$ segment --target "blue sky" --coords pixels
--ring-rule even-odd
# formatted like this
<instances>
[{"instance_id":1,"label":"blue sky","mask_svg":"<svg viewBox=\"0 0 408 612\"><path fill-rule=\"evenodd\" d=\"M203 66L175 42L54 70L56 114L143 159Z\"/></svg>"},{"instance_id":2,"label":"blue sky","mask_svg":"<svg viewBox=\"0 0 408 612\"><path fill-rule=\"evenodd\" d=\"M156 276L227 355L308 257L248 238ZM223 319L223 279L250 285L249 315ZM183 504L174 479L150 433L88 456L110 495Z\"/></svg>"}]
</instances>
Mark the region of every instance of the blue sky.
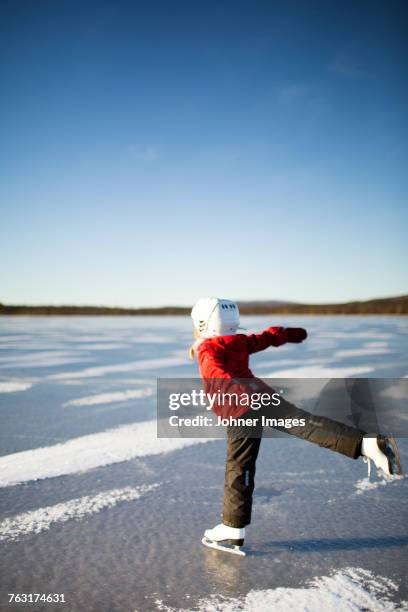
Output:
<instances>
[{"instance_id":1,"label":"blue sky","mask_svg":"<svg viewBox=\"0 0 408 612\"><path fill-rule=\"evenodd\" d=\"M284 299L309 302L333 302L407 293L407 161L406 2L361 1L180 2L8 0L0 8L0 132L0 301L7 303L78 303L132 306L192 303L203 294L243 299Z\"/></svg>"}]
</instances>

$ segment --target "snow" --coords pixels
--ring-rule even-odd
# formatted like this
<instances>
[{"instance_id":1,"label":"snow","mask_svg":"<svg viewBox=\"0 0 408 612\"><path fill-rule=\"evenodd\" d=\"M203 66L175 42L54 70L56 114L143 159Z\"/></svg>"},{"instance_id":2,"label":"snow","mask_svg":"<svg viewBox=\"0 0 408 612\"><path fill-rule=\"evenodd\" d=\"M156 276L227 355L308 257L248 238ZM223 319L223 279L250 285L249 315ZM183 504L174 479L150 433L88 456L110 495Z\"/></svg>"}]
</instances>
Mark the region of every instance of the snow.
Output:
<instances>
[{"instance_id":1,"label":"snow","mask_svg":"<svg viewBox=\"0 0 408 612\"><path fill-rule=\"evenodd\" d=\"M118 338L114 336L110 335L106 338L101 334L92 336L90 335L73 336L72 333L69 337L70 343L78 343L80 344L85 342L102 344L108 343L113 339L117 340L123 339L120 337Z\"/></svg>"},{"instance_id":2,"label":"snow","mask_svg":"<svg viewBox=\"0 0 408 612\"><path fill-rule=\"evenodd\" d=\"M373 370L373 368L365 366L325 367L327 366L317 364L303 367L296 367L288 369L277 370L263 376L265 378L271 377L280 378L339 378L357 376L363 374L367 374Z\"/></svg>"},{"instance_id":3,"label":"snow","mask_svg":"<svg viewBox=\"0 0 408 612\"><path fill-rule=\"evenodd\" d=\"M133 342L138 344L143 343L166 344L171 343L174 339L168 334L166 335L162 334L144 333L138 332L133 341Z\"/></svg>"},{"instance_id":4,"label":"snow","mask_svg":"<svg viewBox=\"0 0 408 612\"><path fill-rule=\"evenodd\" d=\"M391 385L387 388L380 391L379 395L388 399L403 400L408 397L407 389L408 391L408 382L404 379L390 381Z\"/></svg>"},{"instance_id":5,"label":"snow","mask_svg":"<svg viewBox=\"0 0 408 612\"><path fill-rule=\"evenodd\" d=\"M94 395L70 400L64 403L63 406L85 406L124 402L128 401L132 399L137 399L151 396L155 391L151 388L146 388L142 389L134 389Z\"/></svg>"},{"instance_id":6,"label":"snow","mask_svg":"<svg viewBox=\"0 0 408 612\"><path fill-rule=\"evenodd\" d=\"M23 368L51 367L79 363L83 363L91 361L90 357L81 356L80 351L38 351L36 352L26 353L19 355L0 357L0 369L9 369L14 363L16 367Z\"/></svg>"},{"instance_id":7,"label":"snow","mask_svg":"<svg viewBox=\"0 0 408 612\"><path fill-rule=\"evenodd\" d=\"M113 373L137 371L143 371L149 369L155 369L164 368L170 366L176 366L185 364L187 360L187 355L185 358L173 357L158 358L147 360L143 360L112 365L88 368L75 372L63 372L49 377L55 380L62 380L68 378L90 378L102 376L108 373Z\"/></svg>"},{"instance_id":8,"label":"snow","mask_svg":"<svg viewBox=\"0 0 408 612\"><path fill-rule=\"evenodd\" d=\"M157 420L143 422L130 424L93 434L71 439L66 442L11 454L0 457L0 487L10 486L29 481L83 472L99 467L105 466L139 457L166 453L181 449L185 447L211 441L210 439L171 438L157 438Z\"/></svg>"},{"instance_id":9,"label":"snow","mask_svg":"<svg viewBox=\"0 0 408 612\"><path fill-rule=\"evenodd\" d=\"M159 483L137 487L127 487L105 491L98 494L85 496L20 514L4 519L0 524L0 541L12 541L30 534L37 534L47 530L56 523L61 523L74 519L78 520L88 515L95 514L106 508L110 508L121 502L137 500L146 493L151 491L159 486Z\"/></svg>"},{"instance_id":10,"label":"snow","mask_svg":"<svg viewBox=\"0 0 408 612\"><path fill-rule=\"evenodd\" d=\"M391 477L385 478L387 477L382 477L376 480L372 481L367 477L359 480L353 486L357 489L356 494L360 494L377 489L379 487L387 485L399 480L403 480L405 476L398 476L396 475Z\"/></svg>"},{"instance_id":11,"label":"snow","mask_svg":"<svg viewBox=\"0 0 408 612\"><path fill-rule=\"evenodd\" d=\"M364 348L343 350L335 351L333 355L334 358L355 357L366 356L387 354L392 352L392 350L387 348L366 347Z\"/></svg>"},{"instance_id":12,"label":"snow","mask_svg":"<svg viewBox=\"0 0 408 612\"><path fill-rule=\"evenodd\" d=\"M81 344L78 348L79 350L94 351L117 350L127 348L129 344L120 343L98 342L99 343L87 344Z\"/></svg>"},{"instance_id":13,"label":"snow","mask_svg":"<svg viewBox=\"0 0 408 612\"><path fill-rule=\"evenodd\" d=\"M277 362L276 357L274 360L264 359L257 365L257 370L272 367L276 367L278 364L280 367L285 366L296 366L298 367L307 365L308 366L322 366L322 361L320 360L303 358L293 359L280 359Z\"/></svg>"},{"instance_id":14,"label":"snow","mask_svg":"<svg viewBox=\"0 0 408 612\"><path fill-rule=\"evenodd\" d=\"M360 331L362 332L352 331L321 331L319 335L326 338L341 339L352 339L352 340L369 338L371 340L374 336L376 339L388 339L392 338L394 334L385 332L381 332L373 329L374 330Z\"/></svg>"},{"instance_id":15,"label":"snow","mask_svg":"<svg viewBox=\"0 0 408 612\"><path fill-rule=\"evenodd\" d=\"M311 581L308 586L297 588L279 587L275 589L257 590L252 590L245 596L237 599L215 595L200 600L197 610L201 612L319 612L360 612L365 609L374 612L383 612L403 609L390 600L390 596L397 590L397 585L390 579L378 576L367 570L359 568L347 568L330 576L322 576ZM164 612L177 612L175 608L167 606L160 600L155 600L156 610ZM180 612L187 612L188 609L176 609Z\"/></svg>"},{"instance_id":16,"label":"snow","mask_svg":"<svg viewBox=\"0 0 408 612\"><path fill-rule=\"evenodd\" d=\"M23 391L30 389L33 385L33 382L19 381L4 381L0 383L0 393L9 393Z\"/></svg>"}]
</instances>

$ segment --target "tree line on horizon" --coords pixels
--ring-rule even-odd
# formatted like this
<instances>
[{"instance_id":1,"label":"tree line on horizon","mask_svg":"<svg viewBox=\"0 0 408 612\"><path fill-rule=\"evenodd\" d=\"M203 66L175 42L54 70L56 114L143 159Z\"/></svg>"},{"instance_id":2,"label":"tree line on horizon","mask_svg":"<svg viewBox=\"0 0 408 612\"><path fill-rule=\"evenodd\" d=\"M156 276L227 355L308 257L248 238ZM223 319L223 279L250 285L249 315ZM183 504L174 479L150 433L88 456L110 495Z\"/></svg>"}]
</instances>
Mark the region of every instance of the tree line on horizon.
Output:
<instances>
[{"instance_id":1,"label":"tree line on horizon","mask_svg":"<svg viewBox=\"0 0 408 612\"><path fill-rule=\"evenodd\" d=\"M262 315L266 314L307 315L408 315L408 295L335 304L309 304L277 302L238 302L241 314ZM27 305L8 305L0 303L0 316L131 316L154 315L190 315L191 309L187 307L170 306L162 307L127 308L96 306L48 305L33 306Z\"/></svg>"}]
</instances>

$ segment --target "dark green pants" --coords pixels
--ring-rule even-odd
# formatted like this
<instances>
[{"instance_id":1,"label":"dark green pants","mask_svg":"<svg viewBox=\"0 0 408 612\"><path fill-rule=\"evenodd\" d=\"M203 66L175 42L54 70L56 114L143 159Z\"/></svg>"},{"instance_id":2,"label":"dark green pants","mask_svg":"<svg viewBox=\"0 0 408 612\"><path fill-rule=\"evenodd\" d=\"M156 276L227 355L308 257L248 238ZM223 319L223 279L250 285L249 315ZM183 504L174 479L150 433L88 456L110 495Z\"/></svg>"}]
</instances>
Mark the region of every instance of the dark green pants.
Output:
<instances>
[{"instance_id":1,"label":"dark green pants","mask_svg":"<svg viewBox=\"0 0 408 612\"><path fill-rule=\"evenodd\" d=\"M227 438L227 451L222 519L224 524L234 527L240 528L249 524L251 520L252 500L255 483L256 462L263 432L263 427L259 424L256 426L228 427ZM304 427L293 427L289 429L277 427L275 428L290 434L355 459L361 455L361 442L365 432L325 417L313 415L283 400L279 407L251 410L245 414L244 418L259 418L263 415L269 418L303 418L306 422Z\"/></svg>"}]
</instances>

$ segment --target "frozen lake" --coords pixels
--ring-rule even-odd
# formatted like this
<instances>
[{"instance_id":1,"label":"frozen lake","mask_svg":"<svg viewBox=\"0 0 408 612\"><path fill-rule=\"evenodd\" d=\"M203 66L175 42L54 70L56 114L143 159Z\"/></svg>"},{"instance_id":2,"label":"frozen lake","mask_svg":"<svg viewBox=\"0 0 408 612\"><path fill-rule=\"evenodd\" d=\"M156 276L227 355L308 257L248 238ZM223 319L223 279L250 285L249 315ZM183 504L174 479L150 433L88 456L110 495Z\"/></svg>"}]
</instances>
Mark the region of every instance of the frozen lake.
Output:
<instances>
[{"instance_id":1,"label":"frozen lake","mask_svg":"<svg viewBox=\"0 0 408 612\"><path fill-rule=\"evenodd\" d=\"M225 442L156 438L156 377L197 377L197 365L188 359L187 350L192 340L190 319L182 317L129 317L31 318L0 318L0 538L2 546L0 610L24 609L108 612L202 610L245 611L385 610L408 609L407 569L408 565L407 479L388 482L373 475L368 482L366 465L290 437L264 439L258 462L253 522L247 530L248 557L238 558L204 548L200 542L203 531L219 522L225 459ZM242 323L249 331L260 331L271 324L305 326L310 336L304 345L289 345L252 356L252 371L261 377L366 377L393 378L408 377L408 319L403 317L281 317L275 322L266 317L243 317ZM8 593L64 593L66 604L8 604ZM399 439L404 468L408 465L408 439Z\"/></svg>"}]
</instances>

